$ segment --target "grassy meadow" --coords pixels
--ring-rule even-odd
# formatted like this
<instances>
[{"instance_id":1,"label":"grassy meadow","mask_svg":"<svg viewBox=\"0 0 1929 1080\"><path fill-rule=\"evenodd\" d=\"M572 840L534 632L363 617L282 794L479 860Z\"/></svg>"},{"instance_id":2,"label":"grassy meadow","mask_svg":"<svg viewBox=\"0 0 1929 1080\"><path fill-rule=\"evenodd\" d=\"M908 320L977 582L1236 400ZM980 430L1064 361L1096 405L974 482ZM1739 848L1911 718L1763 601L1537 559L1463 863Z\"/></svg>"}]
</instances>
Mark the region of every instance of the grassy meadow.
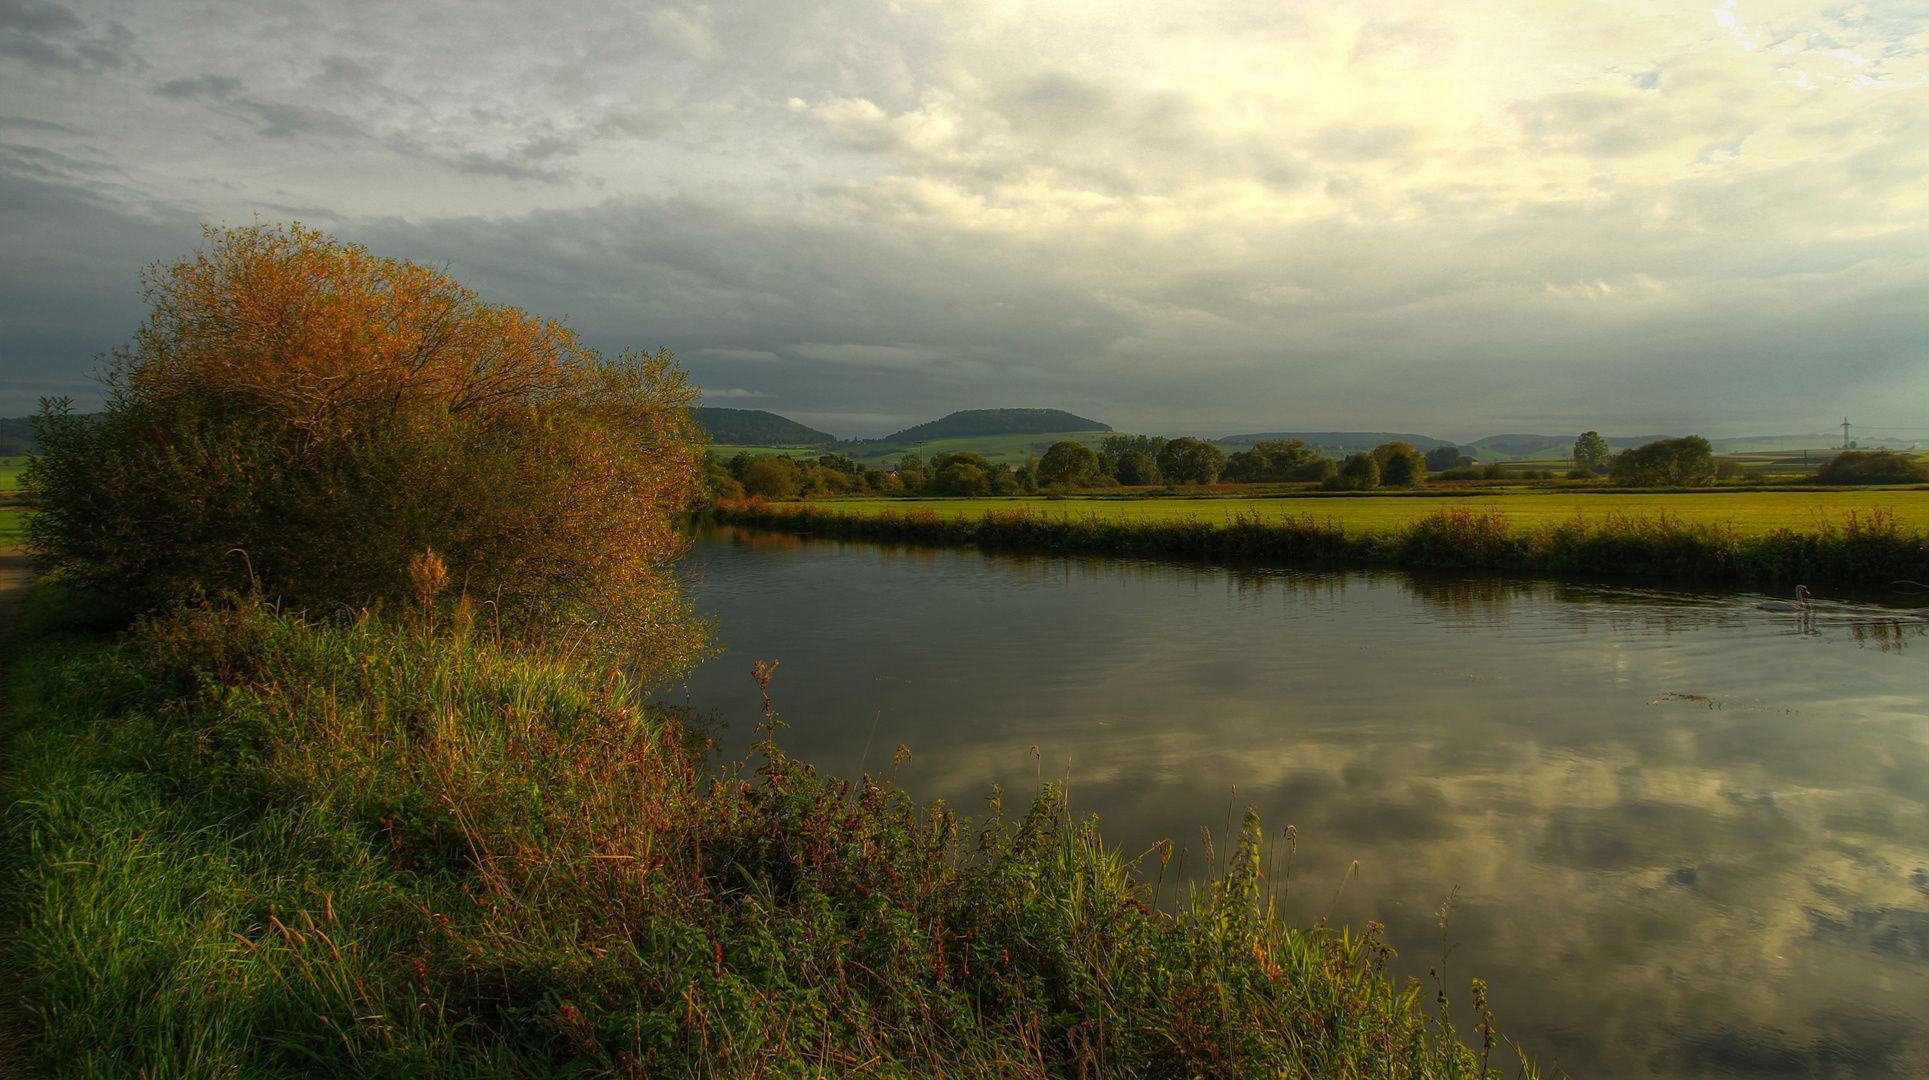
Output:
<instances>
[{"instance_id":1,"label":"grassy meadow","mask_svg":"<svg viewBox=\"0 0 1929 1080\"><path fill-rule=\"evenodd\" d=\"M20 478L30 459L24 456L12 457L0 457L0 547L22 542L24 532L25 516L19 505L22 494Z\"/></svg>"},{"instance_id":2,"label":"grassy meadow","mask_svg":"<svg viewBox=\"0 0 1929 1080\"><path fill-rule=\"evenodd\" d=\"M1901 580L1929 581L1929 541L1920 500L1907 502L1907 519L1890 492L1849 492L1696 494L1631 496L1604 504L1545 496L1442 498L1384 496L1257 500L823 500L767 504L757 500L722 501L711 513L722 523L840 538L1020 551L1214 559L1273 559L1325 566L1390 566L1417 569L1558 574L1708 585L1830 583L1882 590ZM1539 517L1519 513L1522 508L1543 510ZM1736 523L1753 509L1752 525Z\"/></svg>"}]
</instances>

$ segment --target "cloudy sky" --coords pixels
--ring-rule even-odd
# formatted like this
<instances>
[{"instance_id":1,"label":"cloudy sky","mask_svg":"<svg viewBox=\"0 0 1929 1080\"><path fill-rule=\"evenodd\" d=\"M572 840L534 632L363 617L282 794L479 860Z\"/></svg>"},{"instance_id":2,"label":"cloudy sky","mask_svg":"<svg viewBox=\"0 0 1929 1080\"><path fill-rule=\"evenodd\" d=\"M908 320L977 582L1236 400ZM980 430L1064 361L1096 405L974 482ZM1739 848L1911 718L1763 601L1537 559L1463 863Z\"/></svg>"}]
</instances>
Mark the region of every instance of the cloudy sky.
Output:
<instances>
[{"instance_id":1,"label":"cloudy sky","mask_svg":"<svg viewBox=\"0 0 1929 1080\"><path fill-rule=\"evenodd\" d=\"M138 268L192 251L204 222L302 221L387 254L444 266L487 298L567 317L598 348L672 348L716 405L773 409L842 435L878 435L961 407L1062 407L1129 429L1171 434L1293 429L1403 430L1465 439L1505 431L1732 434L1823 430L1834 419L1929 436L1929 4L1486 2L1079 2L863 0L734 3L0 0L0 415L22 415L45 393L98 401L92 358L126 338L141 316Z\"/></svg>"}]
</instances>

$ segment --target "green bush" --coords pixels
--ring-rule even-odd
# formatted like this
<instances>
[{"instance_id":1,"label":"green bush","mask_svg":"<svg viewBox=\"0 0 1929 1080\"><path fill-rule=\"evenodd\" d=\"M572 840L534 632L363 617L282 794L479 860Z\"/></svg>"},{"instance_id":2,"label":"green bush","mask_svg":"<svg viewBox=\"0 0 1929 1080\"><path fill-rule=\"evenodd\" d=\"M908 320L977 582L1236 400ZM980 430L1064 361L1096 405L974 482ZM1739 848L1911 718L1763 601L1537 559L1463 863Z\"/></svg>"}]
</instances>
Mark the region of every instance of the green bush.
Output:
<instances>
[{"instance_id":1,"label":"green bush","mask_svg":"<svg viewBox=\"0 0 1929 1080\"><path fill-rule=\"evenodd\" d=\"M1821 484L1844 484L1919 483L1929 482L1929 470L1908 456L1883 450L1869 451L1848 450L1820 466L1814 481Z\"/></svg>"}]
</instances>

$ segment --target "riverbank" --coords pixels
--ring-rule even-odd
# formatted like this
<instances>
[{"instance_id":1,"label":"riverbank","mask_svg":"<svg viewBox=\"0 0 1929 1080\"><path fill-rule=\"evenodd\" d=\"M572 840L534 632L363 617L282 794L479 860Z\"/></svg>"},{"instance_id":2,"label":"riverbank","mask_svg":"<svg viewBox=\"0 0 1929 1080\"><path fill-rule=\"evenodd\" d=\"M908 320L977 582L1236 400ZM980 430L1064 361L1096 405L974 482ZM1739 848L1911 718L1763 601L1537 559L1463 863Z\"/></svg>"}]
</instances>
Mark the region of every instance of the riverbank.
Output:
<instances>
[{"instance_id":1,"label":"riverbank","mask_svg":"<svg viewBox=\"0 0 1929 1080\"><path fill-rule=\"evenodd\" d=\"M185 613L109 637L62 625L59 597L40 587L12 649L3 851L14 883L0 908L9 974L35 1067L45 1075L1014 1076L1468 1076L1482 1063L1419 1008L1420 989L1392 987L1376 940L1280 925L1256 819L1219 841L1207 888L1179 895L1177 867L1129 865L1048 786L1021 813L1005 814L995 800L977 823L870 784L828 780L770 746L718 779L688 713L638 706L599 672L532 650L505 649L461 626L311 624L255 604Z\"/></svg>"},{"instance_id":2,"label":"riverbank","mask_svg":"<svg viewBox=\"0 0 1929 1080\"><path fill-rule=\"evenodd\" d=\"M1899 580L1929 581L1929 536L1880 506L1807 525L1747 531L1725 521L1685 521L1669 513L1585 515L1519 525L1497 506L1451 504L1397 524L1374 529L1315 512L1266 514L1244 508L1208 517L1193 503L1128 515L1024 505L972 513L970 500L958 500L956 513L944 516L929 508L900 510L885 500L854 506L729 500L710 511L718 523L839 538L941 546L971 545L990 550L1211 559L1269 559L1328 567L1385 567L1557 574L1723 584L1835 584L1880 588Z\"/></svg>"}]
</instances>

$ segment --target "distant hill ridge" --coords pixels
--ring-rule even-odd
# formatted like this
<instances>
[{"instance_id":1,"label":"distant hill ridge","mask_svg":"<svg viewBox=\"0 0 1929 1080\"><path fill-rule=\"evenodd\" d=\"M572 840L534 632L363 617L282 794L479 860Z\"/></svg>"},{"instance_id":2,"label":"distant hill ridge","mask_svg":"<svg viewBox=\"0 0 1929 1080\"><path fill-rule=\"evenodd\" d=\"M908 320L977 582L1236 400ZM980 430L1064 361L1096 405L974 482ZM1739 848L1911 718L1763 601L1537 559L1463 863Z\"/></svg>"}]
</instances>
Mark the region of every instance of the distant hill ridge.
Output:
<instances>
[{"instance_id":1,"label":"distant hill ridge","mask_svg":"<svg viewBox=\"0 0 1929 1080\"><path fill-rule=\"evenodd\" d=\"M694 419L709 432L712 442L724 445L782 447L814 447L832 444L838 441L835 436L767 411L703 407L695 410Z\"/></svg>"},{"instance_id":2,"label":"distant hill ridge","mask_svg":"<svg viewBox=\"0 0 1929 1080\"><path fill-rule=\"evenodd\" d=\"M1369 450L1386 442L1403 441L1422 451L1441 446L1458 445L1450 441L1416 434L1379 432L1275 432L1234 435L1212 440L1219 445L1250 445L1269 440L1299 439L1316 448L1320 447L1353 450Z\"/></svg>"},{"instance_id":3,"label":"distant hill ridge","mask_svg":"<svg viewBox=\"0 0 1929 1080\"><path fill-rule=\"evenodd\" d=\"M1013 409L958 410L942 418L902 430L879 441L887 443L903 443L927 440L1013 434L1039 434L1090 431L1113 431L1110 425L1056 409Z\"/></svg>"},{"instance_id":4,"label":"distant hill ridge","mask_svg":"<svg viewBox=\"0 0 1929 1080\"><path fill-rule=\"evenodd\" d=\"M0 418L0 457L22 456L33 453L37 449L30 422L27 418Z\"/></svg>"}]
</instances>

